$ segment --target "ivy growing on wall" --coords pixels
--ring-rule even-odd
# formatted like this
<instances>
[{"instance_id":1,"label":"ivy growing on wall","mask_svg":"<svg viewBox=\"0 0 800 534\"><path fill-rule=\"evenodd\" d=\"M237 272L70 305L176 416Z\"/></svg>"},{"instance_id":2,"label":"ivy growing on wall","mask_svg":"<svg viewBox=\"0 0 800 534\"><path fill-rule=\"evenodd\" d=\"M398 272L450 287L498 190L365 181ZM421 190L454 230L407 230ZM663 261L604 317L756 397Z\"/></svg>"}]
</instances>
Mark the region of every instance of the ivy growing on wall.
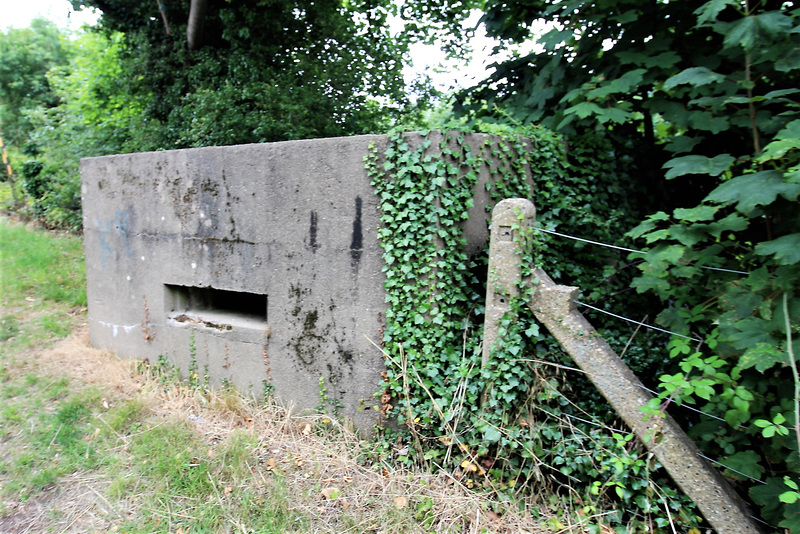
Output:
<instances>
[{"instance_id":1,"label":"ivy growing on wall","mask_svg":"<svg viewBox=\"0 0 800 534\"><path fill-rule=\"evenodd\" d=\"M578 491L585 510L590 516L597 507L614 510L604 521L629 527L665 525L662 500L688 525L698 521L690 503L668 486L655 463L624 432L609 429L617 422L605 403L581 375L565 376L562 365L571 365L554 340L535 323L522 298L500 324L501 344L494 348L489 365L481 367L481 344L486 286L487 250L469 257L462 229L483 175L491 201L487 213L500 199L519 197L535 200L538 227L566 232L570 230L607 243L625 243L624 232L646 206L629 205L626 194L636 187L630 173L619 170L628 162L597 137L574 138L569 145L546 129L528 128L524 137L504 135L472 136L456 132L391 135L384 153L374 148L366 158L366 165L382 207L380 238L384 251L388 311L382 344L387 364L381 411L399 423L400 433L385 430L387 439L397 440L398 461L437 465L459 472L467 484L510 494L527 487L555 484L554 491ZM583 298L600 306L612 305L629 284L628 261L612 252L591 249L537 233L538 246L525 263L544 267L558 282L592 288ZM628 345L627 358L632 367L654 365L648 356L655 339L645 336L631 344L629 327L600 322L595 323L613 345ZM500 127L483 124L477 127L494 134L508 134ZM634 310L643 297L632 294L628 307Z\"/></svg>"}]
</instances>

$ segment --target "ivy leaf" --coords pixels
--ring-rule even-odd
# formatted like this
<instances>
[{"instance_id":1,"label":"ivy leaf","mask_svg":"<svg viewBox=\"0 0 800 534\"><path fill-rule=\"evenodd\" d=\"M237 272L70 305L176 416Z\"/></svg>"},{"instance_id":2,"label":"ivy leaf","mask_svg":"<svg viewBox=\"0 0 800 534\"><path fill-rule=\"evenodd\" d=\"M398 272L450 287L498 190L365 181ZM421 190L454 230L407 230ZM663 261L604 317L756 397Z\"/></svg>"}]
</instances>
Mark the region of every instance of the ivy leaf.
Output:
<instances>
[{"instance_id":1,"label":"ivy leaf","mask_svg":"<svg viewBox=\"0 0 800 534\"><path fill-rule=\"evenodd\" d=\"M664 178L669 179L688 174L702 174L712 176L718 176L728 169L735 159L734 157L728 154L721 154L712 158L696 155L685 156L671 159L664 164L662 168L669 168Z\"/></svg>"},{"instance_id":2,"label":"ivy leaf","mask_svg":"<svg viewBox=\"0 0 800 534\"><path fill-rule=\"evenodd\" d=\"M706 197L705 201L713 201L724 205L736 203L736 209L743 213L750 213L756 206L770 204L780 195L788 200L793 201L800 195L800 184L787 183L783 181L781 172L774 170L769 170L747 175L739 176L727 181L719 186Z\"/></svg>"},{"instance_id":3,"label":"ivy leaf","mask_svg":"<svg viewBox=\"0 0 800 534\"><path fill-rule=\"evenodd\" d=\"M690 67L671 77L664 82L664 88L668 90L680 85L691 85L696 87L721 82L726 78L721 74L716 73L705 67Z\"/></svg>"},{"instance_id":4,"label":"ivy leaf","mask_svg":"<svg viewBox=\"0 0 800 534\"><path fill-rule=\"evenodd\" d=\"M778 364L784 365L787 361L787 354L771 344L760 342L756 346L745 351L739 360L738 367L742 369L747 369L753 367L758 371L762 373Z\"/></svg>"},{"instance_id":5,"label":"ivy leaf","mask_svg":"<svg viewBox=\"0 0 800 534\"><path fill-rule=\"evenodd\" d=\"M526 336L532 339L537 339L540 332L539 325L533 322L531 322L529 326L525 331Z\"/></svg>"},{"instance_id":6,"label":"ivy leaf","mask_svg":"<svg viewBox=\"0 0 800 534\"><path fill-rule=\"evenodd\" d=\"M496 443L500 440L502 436L498 430L495 427L487 425L484 430L483 433L484 440L489 443Z\"/></svg>"},{"instance_id":7,"label":"ivy leaf","mask_svg":"<svg viewBox=\"0 0 800 534\"><path fill-rule=\"evenodd\" d=\"M791 265L800 262L800 233L793 233L770 241L759 243L755 248L754 253L764 256L773 255L778 264L787 265Z\"/></svg>"}]
</instances>

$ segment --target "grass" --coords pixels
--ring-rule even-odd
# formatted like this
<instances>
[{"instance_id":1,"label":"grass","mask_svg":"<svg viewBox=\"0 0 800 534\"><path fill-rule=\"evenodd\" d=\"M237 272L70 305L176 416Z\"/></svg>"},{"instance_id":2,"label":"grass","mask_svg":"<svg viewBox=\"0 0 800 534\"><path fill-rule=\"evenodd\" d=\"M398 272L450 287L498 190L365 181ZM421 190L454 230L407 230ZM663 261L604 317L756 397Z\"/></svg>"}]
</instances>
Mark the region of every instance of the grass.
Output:
<instances>
[{"instance_id":1,"label":"grass","mask_svg":"<svg viewBox=\"0 0 800 534\"><path fill-rule=\"evenodd\" d=\"M73 307L86 307L85 270L82 251L82 240L77 236L66 234L53 234L31 230L20 224L0 224L0 272L2 276L3 297L4 303L25 300L32 302L48 301Z\"/></svg>"},{"instance_id":2,"label":"grass","mask_svg":"<svg viewBox=\"0 0 800 534\"><path fill-rule=\"evenodd\" d=\"M82 240L77 236L66 234L55 234L31 230L23 225L4 222L0 226L0 329L0 353L14 353L36 346L44 345L69 334L83 315L86 304L85 271L82 250Z\"/></svg>"},{"instance_id":3,"label":"grass","mask_svg":"<svg viewBox=\"0 0 800 534\"><path fill-rule=\"evenodd\" d=\"M360 438L324 414L299 417L277 403L257 404L228 389L212 391L199 381L183 382L163 360L151 365L124 362L88 346L81 336L86 308L81 240L75 236L45 233L0 219L0 289L3 307L0 313L0 531L103 532L251 532L255 533L302 532L549 532L531 516L536 507L529 501L502 502L468 490L456 474L408 471L385 448Z\"/></svg>"}]
</instances>

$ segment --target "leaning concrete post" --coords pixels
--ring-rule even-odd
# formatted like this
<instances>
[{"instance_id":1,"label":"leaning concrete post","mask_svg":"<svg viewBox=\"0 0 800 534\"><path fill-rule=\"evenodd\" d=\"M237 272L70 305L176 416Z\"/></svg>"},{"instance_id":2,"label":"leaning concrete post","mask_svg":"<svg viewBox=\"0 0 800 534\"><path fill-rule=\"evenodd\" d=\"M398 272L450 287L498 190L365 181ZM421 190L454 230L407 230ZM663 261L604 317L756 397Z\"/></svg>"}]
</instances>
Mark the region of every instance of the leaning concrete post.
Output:
<instances>
[{"instance_id":1,"label":"leaning concrete post","mask_svg":"<svg viewBox=\"0 0 800 534\"><path fill-rule=\"evenodd\" d=\"M535 292L529 305L537 319L543 323L623 419L666 469L682 491L695 501L706 519L719 533L752 534L759 532L744 503L721 475L699 456L700 451L670 416L654 417L646 422L642 409L652 398L643 388L639 380L575 307L574 303L578 288L556 285L542 269L535 269L533 279L525 282L535 285ZM520 278L522 256L518 241L505 239L506 246L494 244L497 229L501 240L505 237L495 225L499 221L506 221L512 205L515 212L533 213L533 205L527 200L513 199L510 204L499 203L495 209L500 211L493 216L490 250L488 295L517 294L516 283ZM483 357L486 366L488 346L496 341L497 323L492 328L488 322L502 316L494 310L503 302L497 298L491 304L487 295L487 310L485 332L494 333L492 341L484 340ZM533 219L524 218L516 224L524 228L527 223L532 227ZM496 257L491 251L499 251Z\"/></svg>"},{"instance_id":2,"label":"leaning concrete post","mask_svg":"<svg viewBox=\"0 0 800 534\"><path fill-rule=\"evenodd\" d=\"M524 199L504 199L493 208L491 223L488 278L482 356L482 367L486 366L490 360L491 350L497 339L500 320L510 308L510 300L519 294L519 287L521 280L521 266L522 254L532 243L529 230L533 228L535 217L535 209L532 203Z\"/></svg>"}]
</instances>

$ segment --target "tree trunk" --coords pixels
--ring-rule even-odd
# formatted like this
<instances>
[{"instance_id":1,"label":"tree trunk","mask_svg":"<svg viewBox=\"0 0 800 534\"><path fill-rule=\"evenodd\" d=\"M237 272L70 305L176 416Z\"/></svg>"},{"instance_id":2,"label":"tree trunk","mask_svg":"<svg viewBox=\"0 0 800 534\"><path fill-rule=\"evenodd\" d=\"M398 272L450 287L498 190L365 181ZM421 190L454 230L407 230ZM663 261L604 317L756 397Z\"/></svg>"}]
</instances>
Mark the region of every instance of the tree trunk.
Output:
<instances>
[{"instance_id":1,"label":"tree trunk","mask_svg":"<svg viewBox=\"0 0 800 534\"><path fill-rule=\"evenodd\" d=\"M202 32L206 9L208 4L208 0L191 0L190 10L187 28L187 41L189 50L197 50L202 44Z\"/></svg>"}]
</instances>

